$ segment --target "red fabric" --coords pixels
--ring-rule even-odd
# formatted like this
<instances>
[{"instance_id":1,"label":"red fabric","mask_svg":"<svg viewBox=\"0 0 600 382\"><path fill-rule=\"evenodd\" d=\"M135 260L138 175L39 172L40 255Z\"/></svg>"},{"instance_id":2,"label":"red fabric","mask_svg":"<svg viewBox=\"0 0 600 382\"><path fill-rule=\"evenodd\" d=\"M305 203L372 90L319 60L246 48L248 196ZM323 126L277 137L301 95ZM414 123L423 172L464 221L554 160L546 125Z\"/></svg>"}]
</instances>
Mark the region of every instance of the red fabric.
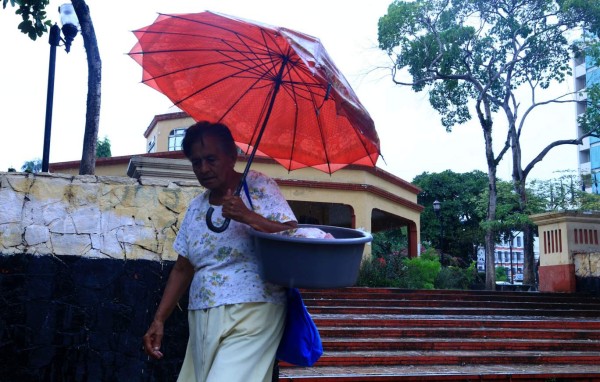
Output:
<instances>
[{"instance_id":1,"label":"red fabric","mask_svg":"<svg viewBox=\"0 0 600 382\"><path fill-rule=\"evenodd\" d=\"M166 95L174 104L198 121L224 122L230 129L239 147L248 152L255 143L264 120L281 71L280 87L276 95L257 154L270 156L289 170L305 167L312 167L331 173L349 164L374 166L379 156L379 140L372 120L343 76L335 66L318 39L292 30L264 25L210 12L196 14L160 15L153 24L133 32L139 41L129 54L143 67L143 82Z\"/></svg>"}]
</instances>

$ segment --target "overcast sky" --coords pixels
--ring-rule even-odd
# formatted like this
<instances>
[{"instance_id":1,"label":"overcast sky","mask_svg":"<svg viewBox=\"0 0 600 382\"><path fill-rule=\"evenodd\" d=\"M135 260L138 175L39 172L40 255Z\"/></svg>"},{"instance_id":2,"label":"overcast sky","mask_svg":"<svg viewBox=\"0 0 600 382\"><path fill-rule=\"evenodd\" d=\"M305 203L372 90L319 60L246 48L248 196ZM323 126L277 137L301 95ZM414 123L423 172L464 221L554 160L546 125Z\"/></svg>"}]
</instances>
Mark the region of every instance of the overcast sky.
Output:
<instances>
[{"instance_id":1,"label":"overcast sky","mask_svg":"<svg viewBox=\"0 0 600 382\"><path fill-rule=\"evenodd\" d=\"M393 85L387 71L373 69L388 62L383 52L377 49L377 22L386 12L391 0L375 0L351 2L340 0L268 1L208 0L131 0L116 2L88 0L103 64L101 113L99 139L110 138L113 156L139 154L145 151L144 132L155 115L167 112L172 103L161 94L141 83L141 68L127 54L136 42L131 30L153 23L158 13L192 13L209 10L294 29L319 38L336 64L348 80L373 119L380 137L383 159L378 162L379 167L408 181L423 172L486 170L482 132L478 124L472 123L455 127L453 133L446 133L439 120L439 115L430 108L426 92L414 93L410 88ZM18 30L19 17L9 8L0 11L0 49L3 53L0 62L0 171L6 171L9 166L20 169L24 161L42 157L49 55L48 35L34 42ZM77 36L68 55L61 47L57 52L50 163L81 159L87 88L87 63L81 36ZM549 106L535 113L522 136L524 164L528 162L548 143L557 139L575 138L575 109L573 105ZM529 179L554 177L557 170L577 170L577 150L573 145L555 149L532 172ZM499 167L498 175L506 181L510 178L511 163L508 156ZM51 1L47 11L51 18L58 20L57 8L64 1ZM572 89L572 79L555 88L556 93ZM503 133L505 128L498 117L495 130ZM496 147L505 141L502 134L495 137Z\"/></svg>"}]
</instances>

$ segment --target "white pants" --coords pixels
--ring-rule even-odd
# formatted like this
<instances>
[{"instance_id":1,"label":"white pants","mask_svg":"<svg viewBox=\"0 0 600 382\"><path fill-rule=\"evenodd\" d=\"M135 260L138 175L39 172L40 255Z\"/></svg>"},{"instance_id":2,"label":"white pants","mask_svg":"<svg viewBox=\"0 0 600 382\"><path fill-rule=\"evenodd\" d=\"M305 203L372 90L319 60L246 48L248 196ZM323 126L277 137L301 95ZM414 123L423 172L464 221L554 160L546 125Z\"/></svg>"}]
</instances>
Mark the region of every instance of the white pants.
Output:
<instances>
[{"instance_id":1,"label":"white pants","mask_svg":"<svg viewBox=\"0 0 600 382\"><path fill-rule=\"evenodd\" d=\"M275 354L283 333L286 306L268 303L248 303L244 304L227 305L204 310L193 310L188 312L189 328L189 338L185 358L177 382L271 382Z\"/></svg>"}]
</instances>

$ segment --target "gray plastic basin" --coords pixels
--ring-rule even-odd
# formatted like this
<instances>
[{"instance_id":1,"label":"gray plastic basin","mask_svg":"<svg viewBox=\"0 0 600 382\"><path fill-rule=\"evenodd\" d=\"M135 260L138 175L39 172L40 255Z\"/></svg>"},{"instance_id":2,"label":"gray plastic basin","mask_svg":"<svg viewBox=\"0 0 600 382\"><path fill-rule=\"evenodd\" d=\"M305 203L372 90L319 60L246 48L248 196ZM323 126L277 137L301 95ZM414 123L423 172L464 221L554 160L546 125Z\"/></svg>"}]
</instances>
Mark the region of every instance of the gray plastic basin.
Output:
<instances>
[{"instance_id":1,"label":"gray plastic basin","mask_svg":"<svg viewBox=\"0 0 600 382\"><path fill-rule=\"evenodd\" d=\"M355 285L357 280L365 244L372 241L372 236L368 233L352 229L331 226L299 224L298 228L307 227L318 228L333 235L335 239L320 239L291 237L260 232L252 230L256 249L259 260L261 276L266 280L275 284L291 288L304 288L313 289L347 287Z\"/></svg>"}]
</instances>

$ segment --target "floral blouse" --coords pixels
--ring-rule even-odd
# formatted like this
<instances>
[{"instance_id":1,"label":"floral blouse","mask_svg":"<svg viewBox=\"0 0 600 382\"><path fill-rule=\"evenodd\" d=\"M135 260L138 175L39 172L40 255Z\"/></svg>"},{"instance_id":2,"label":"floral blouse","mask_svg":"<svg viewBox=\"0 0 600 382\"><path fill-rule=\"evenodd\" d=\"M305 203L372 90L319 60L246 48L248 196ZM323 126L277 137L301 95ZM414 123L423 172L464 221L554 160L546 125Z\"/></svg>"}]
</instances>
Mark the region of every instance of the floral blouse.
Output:
<instances>
[{"instance_id":1,"label":"floral blouse","mask_svg":"<svg viewBox=\"0 0 600 382\"><path fill-rule=\"evenodd\" d=\"M285 303L285 293L283 288L261 280L259 273L258 260L254 251L253 239L249 232L251 228L244 224L231 220L227 229L221 233L212 232L206 225L206 213L210 205L208 200L210 192L208 190L191 201L173 246L176 252L190 261L194 267L195 271L189 294L189 310L203 309L230 304L256 302L268 302L281 304ZM281 222L297 221L293 213L274 180L256 171L250 171L246 178L249 194L253 203L249 203L246 194L243 190L241 196L247 206L268 219ZM221 206L214 206L212 218L214 226L221 226L224 220L221 214Z\"/></svg>"}]
</instances>

